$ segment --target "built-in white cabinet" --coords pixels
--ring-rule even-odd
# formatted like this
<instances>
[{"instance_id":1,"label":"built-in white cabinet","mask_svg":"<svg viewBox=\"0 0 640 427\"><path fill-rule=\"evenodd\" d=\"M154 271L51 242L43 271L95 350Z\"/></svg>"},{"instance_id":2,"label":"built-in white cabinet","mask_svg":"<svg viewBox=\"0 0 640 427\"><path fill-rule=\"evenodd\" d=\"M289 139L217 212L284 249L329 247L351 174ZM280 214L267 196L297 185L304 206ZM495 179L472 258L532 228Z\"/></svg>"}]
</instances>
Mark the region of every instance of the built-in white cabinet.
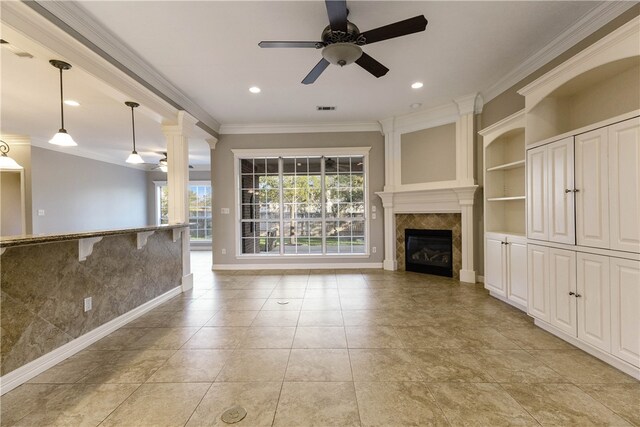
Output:
<instances>
[{"instance_id":1,"label":"built-in white cabinet","mask_svg":"<svg viewBox=\"0 0 640 427\"><path fill-rule=\"evenodd\" d=\"M549 247L528 244L527 248L528 280L528 313L534 317L549 322L551 312L550 303L549 268Z\"/></svg>"},{"instance_id":2,"label":"built-in white cabinet","mask_svg":"<svg viewBox=\"0 0 640 427\"><path fill-rule=\"evenodd\" d=\"M583 253L577 253L577 285L575 293L575 300L577 304L577 314L578 324L577 335L579 339L607 352L611 352L611 313L610 290L609 257L605 256Z\"/></svg>"},{"instance_id":3,"label":"built-in white cabinet","mask_svg":"<svg viewBox=\"0 0 640 427\"><path fill-rule=\"evenodd\" d=\"M527 235L529 239L639 253L640 248L640 119L637 117L527 150Z\"/></svg>"},{"instance_id":4,"label":"built-in white cabinet","mask_svg":"<svg viewBox=\"0 0 640 427\"><path fill-rule=\"evenodd\" d=\"M611 350L612 354L636 366L640 366L640 262L626 259L611 258L610 265L611 309Z\"/></svg>"},{"instance_id":5,"label":"built-in white cabinet","mask_svg":"<svg viewBox=\"0 0 640 427\"><path fill-rule=\"evenodd\" d=\"M528 266L528 314L547 323L557 330L604 352L609 353L635 366L640 366L640 261L630 260L539 245L529 244L527 248Z\"/></svg>"},{"instance_id":6,"label":"built-in white cabinet","mask_svg":"<svg viewBox=\"0 0 640 427\"><path fill-rule=\"evenodd\" d=\"M605 248L609 247L609 216L608 141L608 133L606 127L576 136L575 141L575 178L576 188L580 190L576 195L576 239L578 245Z\"/></svg>"},{"instance_id":7,"label":"built-in white cabinet","mask_svg":"<svg viewBox=\"0 0 640 427\"><path fill-rule=\"evenodd\" d=\"M484 278L485 286L491 294L521 309L526 311L528 295L527 286L526 219L526 197L524 111L520 111L479 132L483 138L484 158L484 208L485 248L485 271Z\"/></svg>"},{"instance_id":8,"label":"built-in white cabinet","mask_svg":"<svg viewBox=\"0 0 640 427\"><path fill-rule=\"evenodd\" d=\"M501 297L522 309L527 307L527 264L526 239L522 237L489 233L486 237L485 255L486 259L485 286L493 295Z\"/></svg>"},{"instance_id":9,"label":"built-in white cabinet","mask_svg":"<svg viewBox=\"0 0 640 427\"><path fill-rule=\"evenodd\" d=\"M573 136L527 151L528 181L527 185L529 202L528 207L528 237L532 239L549 241L570 244L575 244L574 185L574 157Z\"/></svg>"},{"instance_id":10,"label":"built-in white cabinet","mask_svg":"<svg viewBox=\"0 0 640 427\"><path fill-rule=\"evenodd\" d=\"M549 209L548 204L549 200L548 191L547 171L548 167L547 156L547 148L544 146L527 150L527 195L528 199L527 210L527 238L546 241L549 237Z\"/></svg>"},{"instance_id":11,"label":"built-in white cabinet","mask_svg":"<svg viewBox=\"0 0 640 427\"><path fill-rule=\"evenodd\" d=\"M640 253L640 118L635 118L608 127L609 191L610 196L609 200L610 232L611 238L610 245L611 249Z\"/></svg>"},{"instance_id":12,"label":"built-in white cabinet","mask_svg":"<svg viewBox=\"0 0 640 427\"><path fill-rule=\"evenodd\" d=\"M526 199L526 219L528 286L527 310L538 325L640 380L640 96L640 52L637 47L640 36L640 21L633 19L519 90L525 99Z\"/></svg>"},{"instance_id":13,"label":"built-in white cabinet","mask_svg":"<svg viewBox=\"0 0 640 427\"><path fill-rule=\"evenodd\" d=\"M576 252L554 248L549 248L549 279L550 301L550 312L549 323L559 329L568 334L575 336L577 329L576 306Z\"/></svg>"}]
</instances>

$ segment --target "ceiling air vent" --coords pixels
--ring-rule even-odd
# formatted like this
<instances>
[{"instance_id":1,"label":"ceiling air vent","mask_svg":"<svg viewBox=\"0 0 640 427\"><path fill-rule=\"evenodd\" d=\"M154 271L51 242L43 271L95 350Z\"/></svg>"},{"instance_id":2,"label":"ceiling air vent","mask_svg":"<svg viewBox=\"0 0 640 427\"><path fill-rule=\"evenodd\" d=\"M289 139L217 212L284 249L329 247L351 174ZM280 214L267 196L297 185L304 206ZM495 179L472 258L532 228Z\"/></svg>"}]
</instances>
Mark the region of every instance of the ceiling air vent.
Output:
<instances>
[{"instance_id":1,"label":"ceiling air vent","mask_svg":"<svg viewBox=\"0 0 640 427\"><path fill-rule=\"evenodd\" d=\"M317 106L316 109L318 111L332 111L336 110L336 106Z\"/></svg>"},{"instance_id":2,"label":"ceiling air vent","mask_svg":"<svg viewBox=\"0 0 640 427\"><path fill-rule=\"evenodd\" d=\"M22 50L3 39L0 39L0 45L13 53L19 57L26 58L34 58L32 57L34 56L27 52Z\"/></svg>"}]
</instances>

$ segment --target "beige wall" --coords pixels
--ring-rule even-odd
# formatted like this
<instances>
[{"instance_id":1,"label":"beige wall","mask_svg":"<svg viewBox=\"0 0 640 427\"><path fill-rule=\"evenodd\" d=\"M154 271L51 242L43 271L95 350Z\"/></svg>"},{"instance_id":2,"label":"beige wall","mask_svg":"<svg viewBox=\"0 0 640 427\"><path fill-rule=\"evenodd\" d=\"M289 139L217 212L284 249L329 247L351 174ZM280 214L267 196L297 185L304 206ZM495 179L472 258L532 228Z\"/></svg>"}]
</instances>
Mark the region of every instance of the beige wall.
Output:
<instances>
[{"instance_id":1,"label":"beige wall","mask_svg":"<svg viewBox=\"0 0 640 427\"><path fill-rule=\"evenodd\" d=\"M276 134L222 135L215 149L211 151L213 206L213 264L262 264L285 263L305 264L311 266L315 263L368 263L375 262L380 264L383 260L383 211L381 202L375 192L384 190L384 136L378 132L347 132L341 133ZM236 186L234 182L234 157L231 149L246 149L329 148L332 147L371 147L369 154L368 196L369 206L377 206L376 220L370 219L370 234L369 247L376 247L378 252L365 259L308 257L298 258L236 259L236 241L235 196ZM221 208L230 208L231 215L220 215ZM222 248L226 249L226 256L221 253Z\"/></svg>"},{"instance_id":2,"label":"beige wall","mask_svg":"<svg viewBox=\"0 0 640 427\"><path fill-rule=\"evenodd\" d=\"M24 168L25 192L25 215L26 227L25 234L32 234L32 185L31 170L32 172L31 163L31 145L27 143L10 143L10 151L9 156L15 160L20 165Z\"/></svg>"},{"instance_id":3,"label":"beige wall","mask_svg":"<svg viewBox=\"0 0 640 427\"><path fill-rule=\"evenodd\" d=\"M401 135L401 184L409 184L435 182L452 180L456 180L456 128L455 123L448 124Z\"/></svg>"},{"instance_id":4,"label":"beige wall","mask_svg":"<svg viewBox=\"0 0 640 427\"><path fill-rule=\"evenodd\" d=\"M23 215L22 200L22 184L21 175L25 172L15 171L0 171L0 236L10 236L23 234L25 230L22 230L23 221L22 220Z\"/></svg>"},{"instance_id":5,"label":"beige wall","mask_svg":"<svg viewBox=\"0 0 640 427\"><path fill-rule=\"evenodd\" d=\"M147 226L147 192L145 171L32 146L31 150L32 180L33 234L50 234ZM44 216L37 216L38 209L46 211Z\"/></svg>"}]
</instances>

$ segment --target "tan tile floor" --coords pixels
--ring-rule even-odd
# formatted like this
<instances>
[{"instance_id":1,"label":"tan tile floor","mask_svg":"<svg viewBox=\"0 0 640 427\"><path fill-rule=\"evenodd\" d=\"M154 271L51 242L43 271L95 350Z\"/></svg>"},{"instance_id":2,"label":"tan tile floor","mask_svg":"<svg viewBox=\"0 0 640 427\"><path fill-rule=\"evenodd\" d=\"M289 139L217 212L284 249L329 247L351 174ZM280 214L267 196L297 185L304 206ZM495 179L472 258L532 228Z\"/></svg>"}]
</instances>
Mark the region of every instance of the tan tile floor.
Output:
<instances>
[{"instance_id":1,"label":"tan tile floor","mask_svg":"<svg viewBox=\"0 0 640 427\"><path fill-rule=\"evenodd\" d=\"M249 413L237 426L310 426L545 425L568 426L609 425L640 425L640 383L536 327L525 314L488 296L482 286L418 274L374 270L209 272L211 253L193 253L192 264L196 280L195 289L164 304L1 398L1 425L40 426L201 426L224 425L219 416L226 409L240 403Z\"/></svg>"}]
</instances>

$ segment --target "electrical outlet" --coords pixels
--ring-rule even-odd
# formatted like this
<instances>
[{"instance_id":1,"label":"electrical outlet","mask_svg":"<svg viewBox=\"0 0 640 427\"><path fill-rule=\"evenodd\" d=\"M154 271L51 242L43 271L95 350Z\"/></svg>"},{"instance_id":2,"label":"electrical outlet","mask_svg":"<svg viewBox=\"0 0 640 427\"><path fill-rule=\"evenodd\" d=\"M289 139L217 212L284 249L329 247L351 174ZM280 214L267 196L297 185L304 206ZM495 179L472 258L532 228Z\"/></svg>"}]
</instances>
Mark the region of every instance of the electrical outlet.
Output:
<instances>
[{"instance_id":1,"label":"electrical outlet","mask_svg":"<svg viewBox=\"0 0 640 427\"><path fill-rule=\"evenodd\" d=\"M376 213L377 209L377 208L374 204L371 208L372 213Z\"/></svg>"},{"instance_id":2,"label":"electrical outlet","mask_svg":"<svg viewBox=\"0 0 640 427\"><path fill-rule=\"evenodd\" d=\"M45 210L43 209L38 209L38 216L45 216Z\"/></svg>"},{"instance_id":3,"label":"electrical outlet","mask_svg":"<svg viewBox=\"0 0 640 427\"><path fill-rule=\"evenodd\" d=\"M377 217L376 213L372 213L371 217L373 221L374 220L378 218Z\"/></svg>"},{"instance_id":4,"label":"electrical outlet","mask_svg":"<svg viewBox=\"0 0 640 427\"><path fill-rule=\"evenodd\" d=\"M227 251L226 252L226 248L222 248L221 251L222 254L225 255L226 255Z\"/></svg>"},{"instance_id":5,"label":"electrical outlet","mask_svg":"<svg viewBox=\"0 0 640 427\"><path fill-rule=\"evenodd\" d=\"M228 208L221 208L221 214L228 214L230 213L230 209Z\"/></svg>"},{"instance_id":6,"label":"electrical outlet","mask_svg":"<svg viewBox=\"0 0 640 427\"><path fill-rule=\"evenodd\" d=\"M84 312L90 311L92 308L92 297L88 297L84 299Z\"/></svg>"},{"instance_id":7,"label":"electrical outlet","mask_svg":"<svg viewBox=\"0 0 640 427\"><path fill-rule=\"evenodd\" d=\"M377 247L372 247L372 252L374 255L377 251Z\"/></svg>"}]
</instances>

